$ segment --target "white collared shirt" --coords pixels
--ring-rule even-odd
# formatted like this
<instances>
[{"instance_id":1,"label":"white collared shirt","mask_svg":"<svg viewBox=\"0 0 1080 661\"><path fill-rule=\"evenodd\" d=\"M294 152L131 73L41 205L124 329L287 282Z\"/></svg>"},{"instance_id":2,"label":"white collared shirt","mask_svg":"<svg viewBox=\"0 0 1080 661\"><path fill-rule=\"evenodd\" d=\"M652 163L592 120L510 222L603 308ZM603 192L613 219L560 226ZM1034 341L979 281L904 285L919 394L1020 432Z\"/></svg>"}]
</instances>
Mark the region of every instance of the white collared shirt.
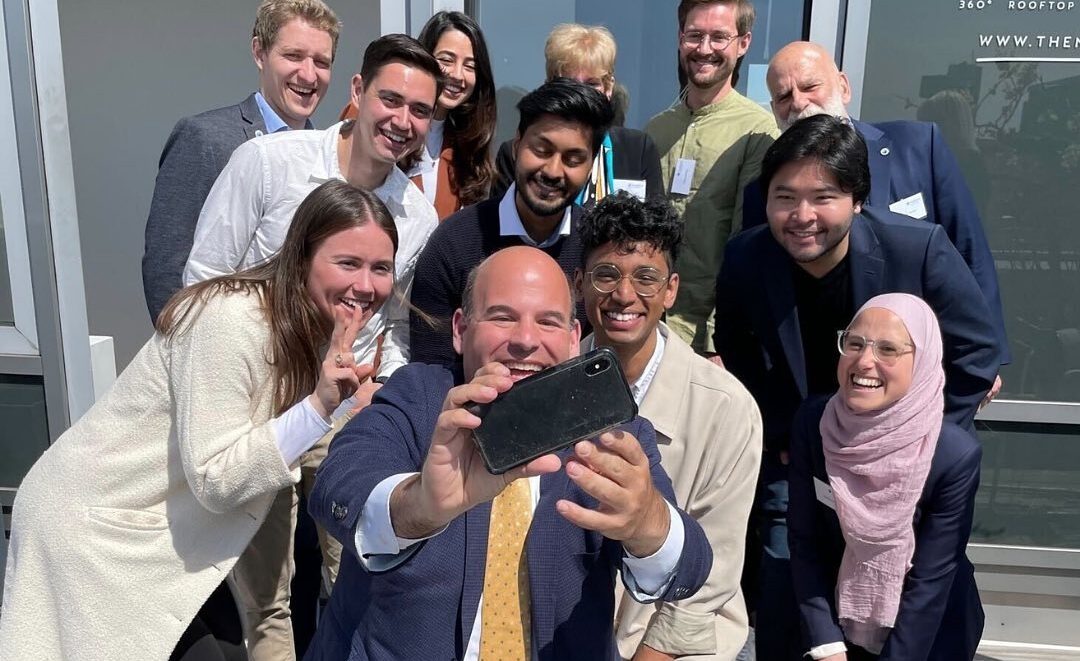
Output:
<instances>
[{"instance_id":1,"label":"white collared shirt","mask_svg":"<svg viewBox=\"0 0 1080 661\"><path fill-rule=\"evenodd\" d=\"M317 186L332 179L345 180L339 166L338 149L342 122L322 131L289 131L253 138L237 148L213 186L199 216L192 249L183 276L186 285L254 266L273 256L280 249L299 203ZM408 309L402 300L408 300L417 258L439 221L432 205L396 166L373 193L387 205L398 229L399 245L395 260L395 288L402 296L394 295L373 316L361 331L353 348L358 363L370 363L374 360L378 337L386 329L379 376L386 376L409 361Z\"/></svg>"},{"instance_id":2,"label":"white collared shirt","mask_svg":"<svg viewBox=\"0 0 1080 661\"><path fill-rule=\"evenodd\" d=\"M445 120L439 120L431 119L424 148L420 151L420 158L407 174L410 179L420 174L423 187L423 193L430 203L434 204L438 182L438 171L444 138Z\"/></svg>"},{"instance_id":3,"label":"white collared shirt","mask_svg":"<svg viewBox=\"0 0 1080 661\"><path fill-rule=\"evenodd\" d=\"M629 385L636 404L640 407L647 392L657 372L661 362L666 344L665 327L658 325L656 331L657 337L653 352L644 370L637 380ZM596 348L596 341L595 334L591 334L581 341L581 352L585 353Z\"/></svg>"},{"instance_id":4,"label":"white collared shirt","mask_svg":"<svg viewBox=\"0 0 1080 661\"><path fill-rule=\"evenodd\" d=\"M552 246L571 233L571 206L567 205L562 220L557 230L542 242L538 243L530 237L523 223L516 207L516 184L511 184L500 202L499 207L500 236L518 236L528 245L542 249Z\"/></svg>"}]
</instances>

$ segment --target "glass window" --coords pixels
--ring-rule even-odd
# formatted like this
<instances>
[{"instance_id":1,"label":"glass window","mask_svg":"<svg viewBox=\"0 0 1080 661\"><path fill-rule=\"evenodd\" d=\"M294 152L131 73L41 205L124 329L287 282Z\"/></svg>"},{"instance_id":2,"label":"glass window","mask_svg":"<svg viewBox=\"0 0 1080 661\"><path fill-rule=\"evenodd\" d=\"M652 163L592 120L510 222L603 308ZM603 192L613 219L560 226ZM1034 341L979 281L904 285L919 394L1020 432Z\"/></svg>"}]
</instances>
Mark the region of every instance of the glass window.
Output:
<instances>
[{"instance_id":1,"label":"glass window","mask_svg":"<svg viewBox=\"0 0 1080 661\"><path fill-rule=\"evenodd\" d=\"M4 228L4 220L2 206L0 206L0 325L14 325L14 315L12 295Z\"/></svg>"},{"instance_id":2,"label":"glass window","mask_svg":"<svg viewBox=\"0 0 1080 661\"><path fill-rule=\"evenodd\" d=\"M870 11L860 118L870 121L921 118L936 121L957 157L977 201L997 268L1014 362L1003 369L1003 398L1080 402L1080 223L1076 223L1076 195L1080 174L1080 7L1071 2L990 3L980 0L912 0L908 2L874 2Z\"/></svg>"},{"instance_id":3,"label":"glass window","mask_svg":"<svg viewBox=\"0 0 1080 661\"><path fill-rule=\"evenodd\" d=\"M984 444L980 488L978 493L971 542L1004 545L1068 548L1080 548L1080 428L1060 425L979 422L979 436Z\"/></svg>"},{"instance_id":4,"label":"glass window","mask_svg":"<svg viewBox=\"0 0 1080 661\"><path fill-rule=\"evenodd\" d=\"M41 376L27 376L0 374L0 429L7 430L0 437L0 458L0 490L16 488L32 465L48 447L49 442L43 381Z\"/></svg>"},{"instance_id":5,"label":"glass window","mask_svg":"<svg viewBox=\"0 0 1080 661\"><path fill-rule=\"evenodd\" d=\"M605 26L614 34L618 47L616 80L628 90L630 101L624 124L633 128L642 128L652 116L666 108L676 99L679 90L677 56L677 2L651 2L629 3L622 0L551 0L544 2L517 0L474 0L465 4L481 25L488 43L498 93L499 119L496 141L500 143L513 136L517 122L516 102L525 94L544 81L544 43L550 30L559 23L570 22ZM762 0L755 3L756 18L750 50L742 63L736 88L767 106L768 98L764 85L764 75L769 57L786 43L802 38L804 0Z\"/></svg>"}]
</instances>

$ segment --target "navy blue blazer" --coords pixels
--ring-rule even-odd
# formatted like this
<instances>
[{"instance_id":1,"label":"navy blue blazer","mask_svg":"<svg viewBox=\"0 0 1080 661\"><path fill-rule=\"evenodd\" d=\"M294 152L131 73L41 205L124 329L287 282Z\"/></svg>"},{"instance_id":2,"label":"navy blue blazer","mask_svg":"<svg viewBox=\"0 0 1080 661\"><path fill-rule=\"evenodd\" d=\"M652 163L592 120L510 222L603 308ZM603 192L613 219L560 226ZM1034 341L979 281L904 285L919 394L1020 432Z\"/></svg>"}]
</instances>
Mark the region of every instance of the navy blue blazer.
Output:
<instances>
[{"instance_id":1,"label":"navy blue blazer","mask_svg":"<svg viewBox=\"0 0 1080 661\"><path fill-rule=\"evenodd\" d=\"M881 653L879 661L969 661L974 657L983 629L984 615L974 578L973 567L965 553L972 526L975 497L980 478L981 444L974 435L946 421L942 427L928 477L914 515L916 546L911 569L905 579L896 623ZM836 580L845 545L836 511L817 499L813 477L828 483L819 424L828 397L812 399L799 411L793 430L790 461L788 527L793 579L806 648L843 640L835 605Z\"/></svg>"},{"instance_id":2,"label":"navy blue blazer","mask_svg":"<svg viewBox=\"0 0 1080 661\"><path fill-rule=\"evenodd\" d=\"M414 363L399 369L376 395L372 404L355 417L336 437L320 469L310 502L311 515L345 546L341 572L308 659L461 659L474 624L483 583L490 504L482 504L453 520L443 532L424 542L402 563L383 573L371 574L358 567L354 535L358 517L373 487L391 475L419 470L427 453L431 436L446 393L460 379L443 367ZM547 660L616 658L613 629L615 575L624 554L621 544L575 526L555 512L555 502L563 497L590 508L597 504L561 471L541 477L539 499L526 543L532 599L533 658ZM672 601L690 596L706 581L713 555L701 527L680 510L685 530L685 546L674 576L661 598ZM638 438L649 458L654 483L669 502L675 502L669 478L662 469L652 426L638 417L624 428Z\"/></svg>"},{"instance_id":3,"label":"navy blue blazer","mask_svg":"<svg viewBox=\"0 0 1080 661\"><path fill-rule=\"evenodd\" d=\"M970 428L979 404L992 384L1001 363L999 346L989 310L976 281L940 225L913 223L888 211L866 208L852 220L849 238L849 257L854 310L877 294L900 292L921 296L937 314L943 336L946 379L946 418L964 428ZM742 232L729 241L716 288L717 311L714 343L727 368L746 385L758 403L763 416L765 447L774 451L786 449L791 421L800 403L809 395L792 273L793 261L764 225ZM810 348L817 351L836 351L835 346Z\"/></svg>"},{"instance_id":4,"label":"navy blue blazer","mask_svg":"<svg viewBox=\"0 0 1080 661\"><path fill-rule=\"evenodd\" d=\"M181 119L174 127L163 148L145 232L145 244L142 268L144 294L151 320L155 320L171 296L182 287L182 274L192 247L197 220L208 193L236 147L267 130L253 92L241 103L212 110Z\"/></svg>"},{"instance_id":5,"label":"navy blue blazer","mask_svg":"<svg viewBox=\"0 0 1080 661\"><path fill-rule=\"evenodd\" d=\"M942 226L972 272L989 306L999 344L1002 348L1002 364L1010 362L1003 311L994 260L985 235L977 205L967 185L957 160L945 142L937 125L929 122L897 121L870 123L853 120L854 126L867 142L871 189L866 205L886 211L891 204L921 193L926 213L925 221ZM744 191L744 227L748 228L766 222L765 201L759 182L755 182Z\"/></svg>"}]
</instances>

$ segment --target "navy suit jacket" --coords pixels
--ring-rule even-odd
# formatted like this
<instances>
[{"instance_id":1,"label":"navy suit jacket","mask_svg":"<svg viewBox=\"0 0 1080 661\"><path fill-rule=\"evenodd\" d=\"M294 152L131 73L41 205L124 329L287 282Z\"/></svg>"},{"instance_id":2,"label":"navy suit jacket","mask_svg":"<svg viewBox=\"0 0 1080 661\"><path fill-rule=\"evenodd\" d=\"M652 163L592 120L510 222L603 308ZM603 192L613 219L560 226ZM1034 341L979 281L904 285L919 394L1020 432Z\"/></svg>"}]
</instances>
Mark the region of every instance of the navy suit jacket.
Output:
<instances>
[{"instance_id":1,"label":"navy suit jacket","mask_svg":"<svg viewBox=\"0 0 1080 661\"><path fill-rule=\"evenodd\" d=\"M929 122L897 121L870 123L853 120L854 126L866 141L872 189L865 205L887 211L893 203L921 193L927 216L921 220L942 226L972 272L989 306L999 344L1002 349L1002 364L1010 362L1004 318L994 260L986 238L976 203L965 181L957 160L945 142L937 125ZM765 201L759 182L755 182L744 191L744 229L766 222Z\"/></svg>"},{"instance_id":2,"label":"navy suit jacket","mask_svg":"<svg viewBox=\"0 0 1080 661\"><path fill-rule=\"evenodd\" d=\"M639 130L614 126L608 131L611 137L613 177L617 179L641 180L646 182L646 196L664 195L664 187L659 152L651 137ZM491 191L491 199L501 199L514 180L515 158L512 147L513 140L507 140L499 148L496 159L497 175Z\"/></svg>"},{"instance_id":3,"label":"navy suit jacket","mask_svg":"<svg viewBox=\"0 0 1080 661\"><path fill-rule=\"evenodd\" d=\"M461 379L444 367L414 363L399 369L375 397L336 437L320 469L310 503L311 515L345 546L341 572L308 659L461 659L474 624L483 585L490 503L482 504L453 520L442 533L418 545L410 557L383 573L372 574L359 567L354 535L359 515L373 487L390 475L419 471L426 456L433 430L447 391ZM616 658L613 630L615 574L622 564L622 544L574 526L555 511L555 501L564 498L592 508L597 504L561 471L541 477L539 498L526 543L532 601L533 658L547 660ZM691 596L706 581L713 555L703 531L693 519L680 511L685 530L685 546L674 576L661 598L670 601ZM675 502L670 480L660 465L653 429L645 419L637 418L624 428L638 438L650 461L654 483L669 502Z\"/></svg>"},{"instance_id":4,"label":"navy suit jacket","mask_svg":"<svg viewBox=\"0 0 1080 661\"><path fill-rule=\"evenodd\" d=\"M937 314L943 337L946 380L946 418L962 427L970 429L978 406L992 384L1001 362L998 341L987 305L972 274L939 225L913 223L888 211L866 208L854 217L850 228L848 254L854 310L874 296L895 291L921 296ZM745 384L757 401L763 415L765 447L774 451L786 449L791 422L798 406L808 395L804 350L836 351L836 346L803 348L799 324L792 271L796 266L766 225L741 232L729 242L716 286L717 311L714 343L727 368Z\"/></svg>"},{"instance_id":5,"label":"navy suit jacket","mask_svg":"<svg viewBox=\"0 0 1080 661\"><path fill-rule=\"evenodd\" d=\"M975 497L980 477L981 446L976 436L946 421L942 426L929 474L914 515L915 549L911 569L905 578L897 620L878 660L883 661L960 661L973 659L983 628L984 617L971 563L964 554L972 526ZM812 478L828 483L819 424L828 397L809 401L797 416L792 436L788 519L792 572L806 649L843 639L834 602L837 576L845 545L836 511L818 500Z\"/></svg>"},{"instance_id":6,"label":"navy suit jacket","mask_svg":"<svg viewBox=\"0 0 1080 661\"><path fill-rule=\"evenodd\" d=\"M142 266L144 293L151 319L155 320L171 296L182 287L182 273L191 250L198 217L209 191L235 149L244 142L265 132L265 124L253 92L243 102L181 119L174 127L163 148L145 232L145 245Z\"/></svg>"}]
</instances>

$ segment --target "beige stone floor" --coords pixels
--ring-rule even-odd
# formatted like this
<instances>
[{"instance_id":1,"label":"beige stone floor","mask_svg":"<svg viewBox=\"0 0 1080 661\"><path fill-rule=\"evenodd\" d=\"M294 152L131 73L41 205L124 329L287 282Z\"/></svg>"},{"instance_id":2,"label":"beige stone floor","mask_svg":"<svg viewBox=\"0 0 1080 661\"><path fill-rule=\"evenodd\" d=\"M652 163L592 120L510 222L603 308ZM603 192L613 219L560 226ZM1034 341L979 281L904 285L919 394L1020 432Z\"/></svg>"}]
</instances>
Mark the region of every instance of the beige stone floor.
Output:
<instances>
[{"instance_id":1,"label":"beige stone floor","mask_svg":"<svg viewBox=\"0 0 1080 661\"><path fill-rule=\"evenodd\" d=\"M1016 646L1009 646L995 645L991 643L984 643L980 647L974 661L1080 661L1080 648L1058 648L1054 647L1038 648L1028 648Z\"/></svg>"}]
</instances>

